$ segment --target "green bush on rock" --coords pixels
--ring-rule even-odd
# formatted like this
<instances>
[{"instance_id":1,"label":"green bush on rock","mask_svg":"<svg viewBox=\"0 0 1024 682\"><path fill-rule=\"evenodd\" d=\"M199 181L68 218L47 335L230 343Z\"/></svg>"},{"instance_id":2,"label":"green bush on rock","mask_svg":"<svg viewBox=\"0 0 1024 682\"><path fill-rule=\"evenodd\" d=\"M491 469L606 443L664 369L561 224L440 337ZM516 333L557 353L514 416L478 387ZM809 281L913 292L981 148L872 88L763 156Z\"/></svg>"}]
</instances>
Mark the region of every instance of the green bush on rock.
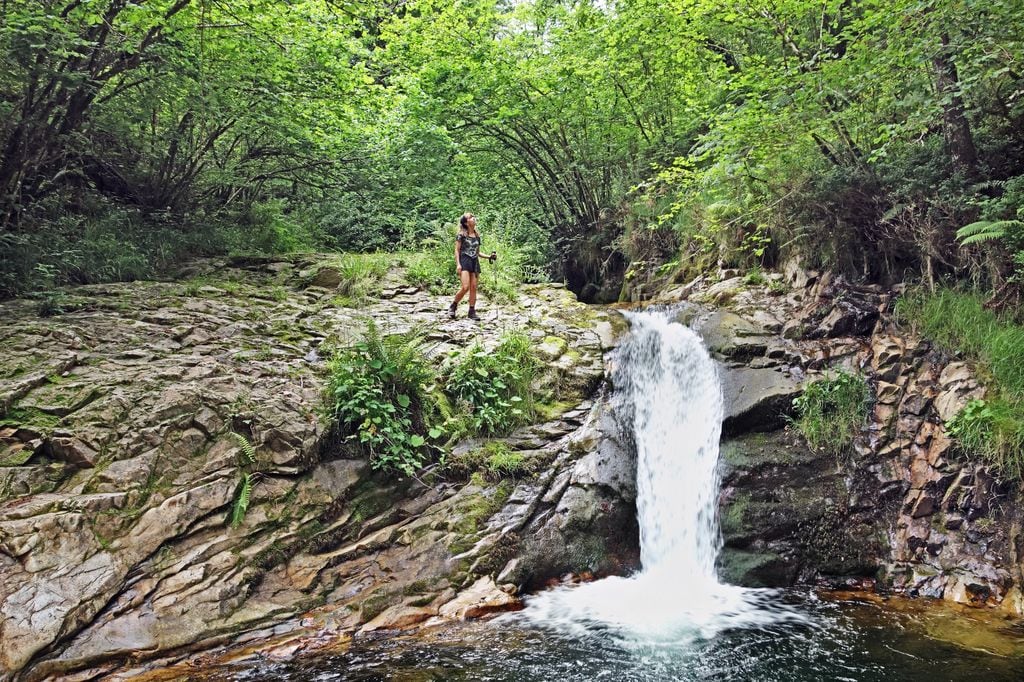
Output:
<instances>
[{"instance_id":1,"label":"green bush on rock","mask_svg":"<svg viewBox=\"0 0 1024 682\"><path fill-rule=\"evenodd\" d=\"M352 346L338 351L330 362L327 395L328 409L348 436L357 440L367 449L372 467L395 470L410 475L423 465L426 459L427 437L440 435L440 431L428 425L434 410L428 393L435 375L423 355L420 335L415 332L384 336L373 322L369 320L365 337Z\"/></svg>"},{"instance_id":2,"label":"green bush on rock","mask_svg":"<svg viewBox=\"0 0 1024 682\"><path fill-rule=\"evenodd\" d=\"M465 412L464 418L471 434L498 435L508 432L532 418L535 412L531 386L539 365L532 351L530 339L522 332L509 332L502 337L497 347L490 353L478 343L454 358L446 373L445 391ZM453 419L461 418L457 414Z\"/></svg>"},{"instance_id":3,"label":"green bush on rock","mask_svg":"<svg viewBox=\"0 0 1024 682\"><path fill-rule=\"evenodd\" d=\"M796 426L813 448L824 448L837 455L849 445L866 419L869 396L868 385L862 377L844 372L840 372L835 375L810 383L804 390L803 394L793 401L798 413Z\"/></svg>"}]
</instances>

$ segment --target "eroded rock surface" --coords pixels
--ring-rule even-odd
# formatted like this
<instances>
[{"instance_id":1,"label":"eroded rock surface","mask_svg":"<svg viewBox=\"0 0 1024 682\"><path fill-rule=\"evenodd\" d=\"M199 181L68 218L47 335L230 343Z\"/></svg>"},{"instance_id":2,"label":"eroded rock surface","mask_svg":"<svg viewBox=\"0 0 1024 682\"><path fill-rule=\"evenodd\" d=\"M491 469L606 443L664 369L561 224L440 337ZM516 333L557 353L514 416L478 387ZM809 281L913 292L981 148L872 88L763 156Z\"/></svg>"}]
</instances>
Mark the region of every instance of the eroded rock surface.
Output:
<instances>
[{"instance_id":1,"label":"eroded rock surface","mask_svg":"<svg viewBox=\"0 0 1024 682\"><path fill-rule=\"evenodd\" d=\"M869 585L910 595L942 598L975 605L999 605L1016 614L1024 613L1021 585L1024 577L1021 486L1001 482L976 458L959 450L943 426L970 400L985 395L972 367L933 348L891 320L891 296L875 286L858 287L828 274L791 270L782 278L752 285L735 276L712 285L697 281L680 289L694 302L729 307L710 313L700 306L684 308L683 321L695 326L721 362L727 407L723 452L723 491L721 511L725 544L721 567L724 576L744 584L781 586L800 582ZM793 398L805 384L841 369L866 377L873 394L868 421L847 450L837 455L811 451L795 432L784 429Z\"/></svg>"},{"instance_id":2,"label":"eroded rock surface","mask_svg":"<svg viewBox=\"0 0 1024 682\"><path fill-rule=\"evenodd\" d=\"M368 299L354 302L335 264L321 257L201 263L192 281L80 287L71 291L62 314L40 319L28 300L1 303L0 357L0 655L0 676L40 679L68 674L99 675L131 661L178 658L197 648L266 638L402 627L447 614L461 589L503 572L501 583L546 579L549 571L606 571L632 560L626 551L585 552L605 526L618 529L635 493L603 456L598 437L603 402L593 400L604 373L602 350L623 326L612 313L592 313L560 286L526 286L516 303L482 309L483 325L442 315L449 299L410 288L392 273ZM477 341L493 345L505 329L523 328L550 357L539 387L555 407L551 421L521 429L506 440L511 452L543 464L537 477L489 483L446 481L429 471L423 481L381 476L326 429L320 409L325 347L354 340L370 317L387 333L422 326L434 358ZM240 484L240 435L256 448L260 462L249 508L239 528L226 524ZM524 536L548 529L574 550L555 562L521 550Z\"/></svg>"}]
</instances>

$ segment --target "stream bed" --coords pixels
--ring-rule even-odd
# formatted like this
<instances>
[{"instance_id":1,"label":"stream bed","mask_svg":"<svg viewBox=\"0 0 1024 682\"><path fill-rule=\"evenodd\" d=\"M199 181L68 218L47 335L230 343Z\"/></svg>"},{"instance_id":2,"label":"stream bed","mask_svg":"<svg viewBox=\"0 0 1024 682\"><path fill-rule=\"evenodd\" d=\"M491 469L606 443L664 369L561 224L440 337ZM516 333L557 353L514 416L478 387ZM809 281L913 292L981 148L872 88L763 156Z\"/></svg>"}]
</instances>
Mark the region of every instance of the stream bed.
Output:
<instances>
[{"instance_id":1,"label":"stream bed","mask_svg":"<svg viewBox=\"0 0 1024 682\"><path fill-rule=\"evenodd\" d=\"M848 680L861 682L1016 681L1024 679L1024 630L992 612L969 610L934 602L867 599L823 599L813 592L787 591L776 595L786 606L807 616L802 620L724 630L711 637L675 641L629 641L612 632L592 630L582 636L526 625L515 616L504 616L489 622L446 626L406 636L356 639L341 652L282 661L264 660L260 655L203 672L161 679L190 679L210 682L282 680L309 681L380 681L414 682L443 681L578 682L605 680L616 682L651 682L675 680L764 681Z\"/></svg>"}]
</instances>

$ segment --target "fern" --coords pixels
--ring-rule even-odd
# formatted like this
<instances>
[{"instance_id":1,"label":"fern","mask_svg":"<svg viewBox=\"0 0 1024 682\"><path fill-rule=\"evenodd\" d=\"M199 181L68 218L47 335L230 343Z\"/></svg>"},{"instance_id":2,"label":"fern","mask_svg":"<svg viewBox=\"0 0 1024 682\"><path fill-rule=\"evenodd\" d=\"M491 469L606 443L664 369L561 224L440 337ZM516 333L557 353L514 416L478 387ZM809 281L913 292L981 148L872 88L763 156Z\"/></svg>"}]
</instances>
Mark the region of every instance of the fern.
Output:
<instances>
[{"instance_id":1,"label":"fern","mask_svg":"<svg viewBox=\"0 0 1024 682\"><path fill-rule=\"evenodd\" d=\"M962 246L966 246L1007 237L1011 230L1024 229L1024 222L1017 220L983 221L985 220L972 223L962 227L956 232L956 238Z\"/></svg>"},{"instance_id":2,"label":"fern","mask_svg":"<svg viewBox=\"0 0 1024 682\"><path fill-rule=\"evenodd\" d=\"M246 437L232 431L230 434L241 449L241 456L244 464L256 465L258 459L255 447Z\"/></svg>"},{"instance_id":3,"label":"fern","mask_svg":"<svg viewBox=\"0 0 1024 682\"><path fill-rule=\"evenodd\" d=\"M236 492L231 514L230 525L234 528L238 527L241 523L249 506L253 482L253 474L246 473L242 475Z\"/></svg>"}]
</instances>

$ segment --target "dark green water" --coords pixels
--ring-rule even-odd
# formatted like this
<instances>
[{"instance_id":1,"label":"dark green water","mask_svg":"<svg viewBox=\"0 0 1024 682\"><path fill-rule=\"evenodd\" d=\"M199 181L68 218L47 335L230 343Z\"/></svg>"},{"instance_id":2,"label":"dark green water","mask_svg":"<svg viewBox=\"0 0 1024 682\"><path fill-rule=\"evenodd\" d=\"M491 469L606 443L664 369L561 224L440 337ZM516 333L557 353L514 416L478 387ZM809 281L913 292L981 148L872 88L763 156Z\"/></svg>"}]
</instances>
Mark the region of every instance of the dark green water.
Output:
<instances>
[{"instance_id":1,"label":"dark green water","mask_svg":"<svg viewBox=\"0 0 1024 682\"><path fill-rule=\"evenodd\" d=\"M614 682L643 682L664 680L791 681L829 680L935 682L942 680L1024 681L1024 630L990 620L981 621L951 612L947 607L918 605L898 610L870 603L821 601L811 594L788 593L783 599L810 617L808 623L791 623L721 632L710 639L685 642L638 643L595 630L584 636L571 636L504 621L450 627L415 636L357 640L345 654L293 659L287 662L252 661L219 671L205 679L226 680L340 680L420 682L448 680L457 681L580 682L603 680Z\"/></svg>"}]
</instances>

